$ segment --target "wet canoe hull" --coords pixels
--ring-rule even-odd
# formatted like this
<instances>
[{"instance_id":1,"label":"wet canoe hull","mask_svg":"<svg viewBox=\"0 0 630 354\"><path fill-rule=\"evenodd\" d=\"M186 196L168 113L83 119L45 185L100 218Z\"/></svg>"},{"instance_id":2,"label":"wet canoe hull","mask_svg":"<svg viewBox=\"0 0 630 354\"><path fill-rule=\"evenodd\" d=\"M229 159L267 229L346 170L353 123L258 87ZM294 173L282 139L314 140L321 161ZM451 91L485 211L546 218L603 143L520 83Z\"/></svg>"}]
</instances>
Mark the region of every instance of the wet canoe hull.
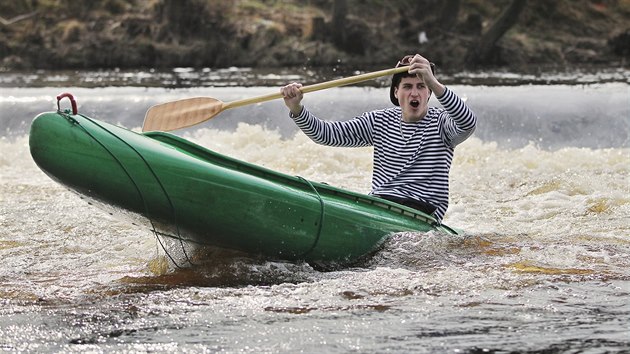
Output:
<instances>
[{"instance_id":1,"label":"wet canoe hull","mask_svg":"<svg viewBox=\"0 0 630 354\"><path fill-rule=\"evenodd\" d=\"M438 231L454 233L449 227L435 225L434 219L422 213L394 203L280 173L218 154L171 134L155 132L141 134L78 114L52 112L40 114L31 124L30 145L32 157L40 168L52 178L82 195L148 218L156 228L166 235L191 242L236 250L271 258L326 263L348 263L369 254L392 233L407 231Z\"/></svg>"}]
</instances>

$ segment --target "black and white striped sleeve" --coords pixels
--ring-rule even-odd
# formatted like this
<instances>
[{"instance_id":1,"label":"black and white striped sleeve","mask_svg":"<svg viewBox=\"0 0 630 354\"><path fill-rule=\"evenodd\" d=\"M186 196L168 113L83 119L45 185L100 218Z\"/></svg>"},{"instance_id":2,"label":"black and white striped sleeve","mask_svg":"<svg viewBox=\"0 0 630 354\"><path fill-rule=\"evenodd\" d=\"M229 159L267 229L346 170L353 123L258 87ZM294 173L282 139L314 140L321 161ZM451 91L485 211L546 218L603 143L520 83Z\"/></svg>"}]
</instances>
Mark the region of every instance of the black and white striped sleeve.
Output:
<instances>
[{"instance_id":1,"label":"black and white striped sleeve","mask_svg":"<svg viewBox=\"0 0 630 354\"><path fill-rule=\"evenodd\" d=\"M342 147L363 147L373 145L373 120L369 112L362 115L346 121L325 121L316 117L305 108L303 106L302 110L298 116L291 116L297 125L310 139L319 144L324 145Z\"/></svg>"},{"instance_id":2,"label":"black and white striped sleeve","mask_svg":"<svg viewBox=\"0 0 630 354\"><path fill-rule=\"evenodd\" d=\"M440 131L445 144L448 146L454 147L468 138L475 131L477 119L474 113L468 107L465 102L449 89L447 88L443 95L437 98L445 109L440 120L441 124Z\"/></svg>"}]
</instances>

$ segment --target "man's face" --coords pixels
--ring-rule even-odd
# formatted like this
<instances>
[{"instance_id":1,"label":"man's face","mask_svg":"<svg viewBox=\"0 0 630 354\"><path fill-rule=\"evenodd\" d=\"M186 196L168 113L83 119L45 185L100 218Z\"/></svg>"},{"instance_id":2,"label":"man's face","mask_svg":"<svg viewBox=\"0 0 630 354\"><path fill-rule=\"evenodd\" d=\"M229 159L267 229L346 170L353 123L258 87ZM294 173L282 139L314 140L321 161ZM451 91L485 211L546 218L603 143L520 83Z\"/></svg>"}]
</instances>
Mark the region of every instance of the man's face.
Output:
<instances>
[{"instance_id":1,"label":"man's face","mask_svg":"<svg viewBox=\"0 0 630 354\"><path fill-rule=\"evenodd\" d=\"M430 92L421 79L416 76L411 77L402 77L400 84L395 88L394 95L398 100L402 110L403 120L408 122L419 121L426 115L428 108L428 101L430 96Z\"/></svg>"}]
</instances>

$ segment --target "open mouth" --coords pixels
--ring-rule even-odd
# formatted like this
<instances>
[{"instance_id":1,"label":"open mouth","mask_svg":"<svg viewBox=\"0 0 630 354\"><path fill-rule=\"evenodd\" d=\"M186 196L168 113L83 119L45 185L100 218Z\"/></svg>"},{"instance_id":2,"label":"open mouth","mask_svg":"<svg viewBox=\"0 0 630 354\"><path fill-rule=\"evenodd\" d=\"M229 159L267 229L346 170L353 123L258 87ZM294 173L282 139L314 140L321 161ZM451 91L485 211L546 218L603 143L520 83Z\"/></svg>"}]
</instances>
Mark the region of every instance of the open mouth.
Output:
<instances>
[{"instance_id":1,"label":"open mouth","mask_svg":"<svg viewBox=\"0 0 630 354\"><path fill-rule=\"evenodd\" d=\"M415 108L417 108L420 104L421 103L417 100L412 100L410 103L411 106Z\"/></svg>"}]
</instances>

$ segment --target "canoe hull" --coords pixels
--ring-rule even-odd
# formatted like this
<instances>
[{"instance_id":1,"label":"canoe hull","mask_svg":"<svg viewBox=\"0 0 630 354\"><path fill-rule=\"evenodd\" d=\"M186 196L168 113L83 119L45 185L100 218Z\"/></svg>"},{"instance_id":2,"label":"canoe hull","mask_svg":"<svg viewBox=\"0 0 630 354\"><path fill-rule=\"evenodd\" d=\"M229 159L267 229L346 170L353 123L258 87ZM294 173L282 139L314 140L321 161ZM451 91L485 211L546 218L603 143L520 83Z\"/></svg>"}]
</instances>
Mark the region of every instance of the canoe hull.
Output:
<instances>
[{"instance_id":1,"label":"canoe hull","mask_svg":"<svg viewBox=\"0 0 630 354\"><path fill-rule=\"evenodd\" d=\"M39 167L52 178L80 194L146 217L168 236L196 243L237 250L271 258L326 263L347 263L369 254L390 234L403 231L453 231L445 226L437 226L431 217L395 203L286 175L218 154L171 134L154 132L141 134L80 115L52 112L40 114L33 120L30 136L31 155Z\"/></svg>"}]
</instances>

